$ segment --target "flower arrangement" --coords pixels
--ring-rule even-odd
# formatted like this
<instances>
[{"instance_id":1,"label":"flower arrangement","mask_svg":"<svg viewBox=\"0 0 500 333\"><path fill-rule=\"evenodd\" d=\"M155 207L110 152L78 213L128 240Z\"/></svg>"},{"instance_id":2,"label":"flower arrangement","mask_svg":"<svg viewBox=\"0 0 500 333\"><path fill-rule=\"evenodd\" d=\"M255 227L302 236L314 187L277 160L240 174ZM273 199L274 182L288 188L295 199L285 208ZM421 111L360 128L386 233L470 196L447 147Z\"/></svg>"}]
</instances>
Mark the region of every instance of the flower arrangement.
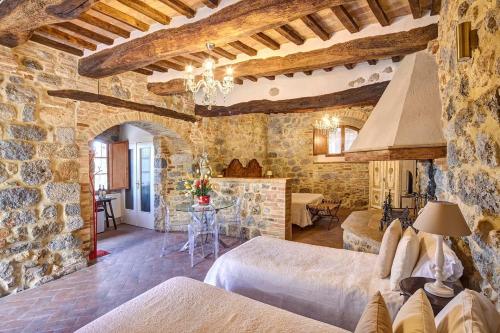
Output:
<instances>
[{"instance_id":1,"label":"flower arrangement","mask_svg":"<svg viewBox=\"0 0 500 333\"><path fill-rule=\"evenodd\" d=\"M206 175L203 177L197 178L184 180L184 188L187 192L186 193L186 195L198 196L197 197L209 196L209 194L212 190L212 185L210 182L210 178Z\"/></svg>"}]
</instances>

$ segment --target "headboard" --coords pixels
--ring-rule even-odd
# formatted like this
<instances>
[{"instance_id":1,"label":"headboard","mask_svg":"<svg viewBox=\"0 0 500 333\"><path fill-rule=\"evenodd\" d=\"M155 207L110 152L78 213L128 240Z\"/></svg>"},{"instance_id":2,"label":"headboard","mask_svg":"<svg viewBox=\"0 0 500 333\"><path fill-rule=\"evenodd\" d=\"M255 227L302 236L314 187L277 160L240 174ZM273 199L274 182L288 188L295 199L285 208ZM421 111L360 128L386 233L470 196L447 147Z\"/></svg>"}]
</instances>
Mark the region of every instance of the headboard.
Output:
<instances>
[{"instance_id":1,"label":"headboard","mask_svg":"<svg viewBox=\"0 0 500 333\"><path fill-rule=\"evenodd\" d=\"M227 168L223 170L223 176L225 177L250 178L254 177L258 178L262 177L262 168L257 160L253 159L249 161L246 167L243 166L241 162L237 159L233 159L230 163Z\"/></svg>"}]
</instances>

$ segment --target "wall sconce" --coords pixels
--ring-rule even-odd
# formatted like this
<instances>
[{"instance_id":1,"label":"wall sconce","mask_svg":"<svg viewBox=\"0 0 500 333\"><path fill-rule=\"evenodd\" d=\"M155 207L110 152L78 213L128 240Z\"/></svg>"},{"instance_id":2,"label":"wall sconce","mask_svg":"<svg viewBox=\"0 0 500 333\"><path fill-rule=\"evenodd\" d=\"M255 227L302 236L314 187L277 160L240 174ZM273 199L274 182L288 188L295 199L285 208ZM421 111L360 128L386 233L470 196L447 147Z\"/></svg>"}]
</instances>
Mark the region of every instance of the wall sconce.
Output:
<instances>
[{"instance_id":1,"label":"wall sconce","mask_svg":"<svg viewBox=\"0 0 500 333\"><path fill-rule=\"evenodd\" d=\"M471 30L471 22L463 22L458 24L456 33L457 39L457 60L462 61L467 60L472 57L472 53L478 46L478 37L477 30Z\"/></svg>"}]
</instances>

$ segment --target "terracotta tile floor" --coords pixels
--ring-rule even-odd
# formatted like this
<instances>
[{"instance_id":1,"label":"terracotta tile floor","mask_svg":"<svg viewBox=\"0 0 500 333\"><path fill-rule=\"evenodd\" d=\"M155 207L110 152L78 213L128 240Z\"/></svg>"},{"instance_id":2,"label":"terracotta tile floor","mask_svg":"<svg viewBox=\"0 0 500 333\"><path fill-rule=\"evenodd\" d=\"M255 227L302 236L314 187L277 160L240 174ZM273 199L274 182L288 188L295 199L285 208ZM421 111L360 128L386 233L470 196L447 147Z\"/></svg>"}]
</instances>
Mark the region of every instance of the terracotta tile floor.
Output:
<instances>
[{"instance_id":1,"label":"terracotta tile floor","mask_svg":"<svg viewBox=\"0 0 500 333\"><path fill-rule=\"evenodd\" d=\"M145 229L122 224L117 231L108 231L100 235L99 248L111 252L111 254L101 258L96 264L36 288L5 297L0 299L0 332L71 332L127 301L173 276L188 276L202 281L213 261L211 256L204 260L198 259L200 263L191 269L188 254L174 251L161 258L160 250L164 234ZM184 240L175 234L172 240L180 244ZM226 253L230 248L220 250Z\"/></svg>"}]
</instances>

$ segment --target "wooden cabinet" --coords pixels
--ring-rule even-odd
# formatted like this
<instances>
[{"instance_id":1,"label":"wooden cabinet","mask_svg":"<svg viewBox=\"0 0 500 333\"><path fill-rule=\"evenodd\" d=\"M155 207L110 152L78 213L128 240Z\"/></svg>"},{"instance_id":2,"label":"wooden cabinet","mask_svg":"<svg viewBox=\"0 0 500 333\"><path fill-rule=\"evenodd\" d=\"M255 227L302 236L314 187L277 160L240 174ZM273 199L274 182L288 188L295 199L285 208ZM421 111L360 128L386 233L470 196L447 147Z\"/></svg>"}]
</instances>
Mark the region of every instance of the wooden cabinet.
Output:
<instances>
[{"instance_id":1,"label":"wooden cabinet","mask_svg":"<svg viewBox=\"0 0 500 333\"><path fill-rule=\"evenodd\" d=\"M406 199L400 197L406 194L410 191L416 191L416 161L412 160L406 160L404 161L375 161L369 162L369 185L370 207L377 208L382 208L384 201L390 190L392 197L393 207L397 208L406 207L411 207L411 202L407 202Z\"/></svg>"},{"instance_id":2,"label":"wooden cabinet","mask_svg":"<svg viewBox=\"0 0 500 333\"><path fill-rule=\"evenodd\" d=\"M108 144L108 184L109 190L129 189L129 144L127 140L119 142Z\"/></svg>"}]
</instances>

